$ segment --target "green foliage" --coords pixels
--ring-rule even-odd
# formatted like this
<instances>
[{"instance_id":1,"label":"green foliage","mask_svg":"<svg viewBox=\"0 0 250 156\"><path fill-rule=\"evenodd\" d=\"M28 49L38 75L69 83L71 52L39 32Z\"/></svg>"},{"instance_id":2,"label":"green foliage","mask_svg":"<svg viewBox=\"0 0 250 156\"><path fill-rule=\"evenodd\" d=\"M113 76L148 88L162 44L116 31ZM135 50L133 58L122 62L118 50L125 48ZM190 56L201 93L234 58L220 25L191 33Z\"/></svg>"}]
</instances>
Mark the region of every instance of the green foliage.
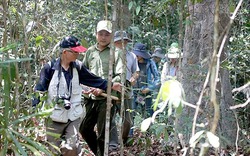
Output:
<instances>
[{"instance_id":1,"label":"green foliage","mask_svg":"<svg viewBox=\"0 0 250 156\"><path fill-rule=\"evenodd\" d=\"M131 1L128 5L129 10L134 14L133 18L134 22L128 29L129 33L133 35L134 42L141 42L147 44L150 51L153 51L155 47L160 47L164 50L167 50L166 40L170 39L170 43L178 41L178 27L176 27L178 24L178 12L177 8L178 2L174 0L170 1L170 0L166 1L160 0L162 1L156 1L151 0L147 1Z\"/></svg>"},{"instance_id":2,"label":"green foliage","mask_svg":"<svg viewBox=\"0 0 250 156\"><path fill-rule=\"evenodd\" d=\"M178 118L182 111L183 106L182 102L184 98L184 91L181 85L178 81L174 80L168 80L161 86L160 91L154 104L154 109L155 111L151 118L144 119L141 123L141 131L144 132L150 131L151 132L158 138L164 138L165 141L168 141L169 134L174 131L173 130L173 126L169 125L168 120L169 116L174 116L174 118ZM175 113L173 114L172 115L173 109L175 109ZM160 105L159 102L162 101ZM156 109L159 108L158 110ZM166 114L167 111L167 116Z\"/></svg>"},{"instance_id":3,"label":"green foliage","mask_svg":"<svg viewBox=\"0 0 250 156\"><path fill-rule=\"evenodd\" d=\"M0 49L0 70L1 74L0 95L0 133L1 138L0 143L0 155L5 155L10 151L18 155L28 155L29 151L37 155L48 152L42 144L35 140L34 130L36 126L29 120L37 115L40 119L48 115L49 112L36 112L32 116L30 110L30 99L35 82L41 68L47 60L58 56L56 45L62 37L73 34L79 38L84 46L88 47L96 42L95 35L95 30L97 22L102 19L111 19L112 15L113 4L108 1L108 15L105 15L105 7L103 1L96 1L92 0L86 1L62 1L60 0L48 1L11 1L8 5L6 12L8 16L4 18L2 11L0 15L3 19L7 19L6 25L0 21L0 35L2 47ZM124 2L128 7L131 13L133 24L128 28L128 32L133 35L133 43L138 42L146 43L151 51L156 47L162 47L166 52L171 43L178 41L179 21L179 5L180 1L174 0L134 0L129 2ZM250 38L249 33L250 28L249 5L245 0L234 22L229 40L228 50L228 55L222 63L222 67L226 68L230 71L232 84L236 88L245 84L250 80L249 69ZM161 132L164 134L166 140L168 136L168 132L172 130L172 125L168 125L168 116L176 116L182 112L182 105L179 100L173 100L167 108L155 118L153 124L151 117L150 123L146 122L148 129L159 137ZM239 111L240 125L242 132L247 138L249 129L249 105ZM242 93L234 94L235 103L243 103L247 98L246 94ZM138 114L135 119L135 127L140 128L143 118ZM238 1L230 0L229 7L230 13L234 10ZM190 25L192 21L186 20L182 22L186 25ZM156 101L155 108L159 107L160 101ZM195 3L199 3L203 0L191 0ZM184 19L190 14L184 11ZM198 70L200 70L199 66L192 66ZM7 36L7 40L4 39L4 35ZM169 98L163 98L166 102ZM142 140L142 144L148 141ZM42 99L46 99L45 95Z\"/></svg>"},{"instance_id":4,"label":"green foliage","mask_svg":"<svg viewBox=\"0 0 250 156\"><path fill-rule=\"evenodd\" d=\"M181 84L176 80L169 80L162 84L156 100L154 104L154 110L156 110L159 105L159 102L162 101L164 102L162 103L168 103L168 116L170 116L172 112L172 108L174 108L176 109L178 114L180 114L181 111L183 106L182 104L182 100L184 100L184 91ZM163 107L165 106L160 106Z\"/></svg>"},{"instance_id":5,"label":"green foliage","mask_svg":"<svg viewBox=\"0 0 250 156\"><path fill-rule=\"evenodd\" d=\"M250 72L249 68L250 64L249 56L250 52L250 21L249 14L250 12L249 5L250 4L245 1L244 1L242 6L237 15L234 21L229 40L228 48L229 52L229 54L226 59L222 62L221 66L224 68L228 69L230 73L231 83L233 88L237 88L242 86L248 83L250 79ZM250 115L249 111L250 105L247 105L245 108L239 109L239 120L242 130L250 131L250 123L249 121ZM233 98L234 98L236 104L241 104L245 102L249 98L246 91L242 92L237 92L233 94ZM231 8L235 8L235 7L238 2L238 1L231 0L230 3Z\"/></svg>"},{"instance_id":6,"label":"green foliage","mask_svg":"<svg viewBox=\"0 0 250 156\"><path fill-rule=\"evenodd\" d=\"M16 104L16 100L14 97L14 88L16 87L14 82L16 78L16 75L14 63L20 62L24 62L31 59L27 58L25 59L9 60L1 62L0 67L3 74L3 91L1 96L3 97L0 104L0 115L1 119L0 126L0 134L1 138L0 143L0 151L1 155L13 154L16 155L29 155L32 153L36 153L36 155L42 155L42 153L48 155L52 154L47 150L45 146L40 143L36 140L36 134L37 125L34 125L31 119L35 117L40 117L42 118L50 114L51 110L48 110L37 113L30 114L31 109L27 111Z\"/></svg>"}]
</instances>

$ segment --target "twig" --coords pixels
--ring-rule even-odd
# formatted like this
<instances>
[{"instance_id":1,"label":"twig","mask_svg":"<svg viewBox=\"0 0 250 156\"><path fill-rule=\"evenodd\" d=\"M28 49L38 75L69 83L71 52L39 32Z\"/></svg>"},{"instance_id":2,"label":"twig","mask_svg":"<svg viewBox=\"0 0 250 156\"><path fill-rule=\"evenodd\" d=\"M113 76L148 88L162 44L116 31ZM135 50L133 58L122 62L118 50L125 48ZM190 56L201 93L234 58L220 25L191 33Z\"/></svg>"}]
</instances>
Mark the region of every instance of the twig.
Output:
<instances>
[{"instance_id":1,"label":"twig","mask_svg":"<svg viewBox=\"0 0 250 156\"><path fill-rule=\"evenodd\" d=\"M234 114L236 119L237 129L236 138L235 143L236 149L235 154L239 153L238 152L238 145L239 131L240 129L239 124L237 120L238 118L237 119L237 114L233 111Z\"/></svg>"},{"instance_id":2,"label":"twig","mask_svg":"<svg viewBox=\"0 0 250 156\"><path fill-rule=\"evenodd\" d=\"M197 106L193 104L186 102L182 100L181 102L185 105L190 107L193 108L198 109L198 111L202 112L204 111Z\"/></svg>"},{"instance_id":3,"label":"twig","mask_svg":"<svg viewBox=\"0 0 250 156\"><path fill-rule=\"evenodd\" d=\"M198 115L199 109L200 109L199 106L200 108L202 98L205 91L205 89L209 81L210 72L210 68L207 75L207 76L202 89L200 96L198 100L195 113L193 122L192 131L192 136L194 136L195 132L196 123Z\"/></svg>"},{"instance_id":4,"label":"twig","mask_svg":"<svg viewBox=\"0 0 250 156\"><path fill-rule=\"evenodd\" d=\"M235 87L232 91L232 93L237 92L239 92L243 90L249 86L250 86L250 82L248 82L248 83L240 87L236 88Z\"/></svg>"},{"instance_id":5,"label":"twig","mask_svg":"<svg viewBox=\"0 0 250 156\"><path fill-rule=\"evenodd\" d=\"M248 99L245 103L233 106L230 106L230 108L231 110L244 107L250 103L250 98L248 98Z\"/></svg>"}]
</instances>

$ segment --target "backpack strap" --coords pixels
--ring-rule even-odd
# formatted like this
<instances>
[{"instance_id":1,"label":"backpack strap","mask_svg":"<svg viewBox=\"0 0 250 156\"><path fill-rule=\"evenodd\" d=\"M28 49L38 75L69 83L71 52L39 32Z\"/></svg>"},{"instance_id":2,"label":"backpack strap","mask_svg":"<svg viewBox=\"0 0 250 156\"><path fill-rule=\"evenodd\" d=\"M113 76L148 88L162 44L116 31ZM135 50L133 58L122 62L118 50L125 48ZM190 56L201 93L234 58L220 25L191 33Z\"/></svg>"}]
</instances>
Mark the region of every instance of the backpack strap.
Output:
<instances>
[{"instance_id":1,"label":"backpack strap","mask_svg":"<svg viewBox=\"0 0 250 156\"><path fill-rule=\"evenodd\" d=\"M53 67L55 62L56 62L56 59L52 59L52 60L48 62L49 66L52 68Z\"/></svg>"}]
</instances>

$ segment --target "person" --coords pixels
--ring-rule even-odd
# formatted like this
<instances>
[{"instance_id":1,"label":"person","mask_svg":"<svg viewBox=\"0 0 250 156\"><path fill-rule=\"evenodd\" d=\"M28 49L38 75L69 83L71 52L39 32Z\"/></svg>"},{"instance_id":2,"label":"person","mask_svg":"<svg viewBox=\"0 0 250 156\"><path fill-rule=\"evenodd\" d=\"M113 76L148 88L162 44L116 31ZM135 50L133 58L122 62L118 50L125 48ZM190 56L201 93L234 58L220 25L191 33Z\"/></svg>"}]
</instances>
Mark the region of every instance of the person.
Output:
<instances>
[{"instance_id":1,"label":"person","mask_svg":"<svg viewBox=\"0 0 250 156\"><path fill-rule=\"evenodd\" d=\"M164 84L164 82L173 78L176 77L179 69L179 58L183 56L182 55L179 51L178 46L177 48L175 44L171 44L171 46L168 51L167 58L168 58L168 62L165 62L163 66L163 68L161 74L161 84Z\"/></svg>"},{"instance_id":2,"label":"person","mask_svg":"<svg viewBox=\"0 0 250 156\"><path fill-rule=\"evenodd\" d=\"M126 49L128 42L132 42L132 41L128 36L126 31L116 31L114 34L114 44L116 48L123 50L126 52L126 90L124 101L124 110L125 110L124 114L124 118L122 128L122 137L124 144L127 141L130 129L132 125L132 117L130 112L128 111L132 109L133 97L132 86L134 86L139 75L139 68L136 56L134 53L130 52ZM118 148L118 137L115 119L115 114L114 116L111 125L111 137L110 139L109 150L114 150ZM120 112L120 105L117 105L117 111L115 112Z\"/></svg>"},{"instance_id":3,"label":"person","mask_svg":"<svg viewBox=\"0 0 250 156\"><path fill-rule=\"evenodd\" d=\"M143 118L148 118L146 117L152 116L153 112L152 103L152 97L153 99L152 93L155 89L160 87L160 80L159 73L155 64L150 58L151 58L151 56L147 50L145 44L140 43L136 43L133 48L133 52L137 57L140 73L137 81L135 85L134 86L134 101L132 109L135 110L140 110Z\"/></svg>"},{"instance_id":4,"label":"person","mask_svg":"<svg viewBox=\"0 0 250 156\"><path fill-rule=\"evenodd\" d=\"M103 156L104 154L105 129L106 116L107 98L99 96L95 96L91 95L92 96L85 96L84 101L86 108L86 115L82 122L80 128L80 132L83 138L86 142L95 155L99 156ZM105 79L108 79L109 73L109 65L111 45L110 44L112 37L112 23L107 20L103 20L98 22L96 32L96 37L97 43L89 48L85 54L83 61L84 65L92 72L97 75ZM117 51L117 48L114 53L113 71L112 78L112 82L121 82L121 77L123 64L122 59L122 51ZM115 110L115 102L116 101L112 100L112 105L110 114L111 120ZM97 125L97 135L94 129L95 125Z\"/></svg>"},{"instance_id":5,"label":"person","mask_svg":"<svg viewBox=\"0 0 250 156\"><path fill-rule=\"evenodd\" d=\"M154 53L152 55L152 60L154 61L159 72L159 74L162 70L162 67L165 61L165 57L161 48L155 48Z\"/></svg>"},{"instance_id":6,"label":"person","mask_svg":"<svg viewBox=\"0 0 250 156\"><path fill-rule=\"evenodd\" d=\"M165 55L163 53L162 49L158 47L159 48L155 48L154 53L152 55L152 59L155 63L158 71L161 76L162 67L165 61ZM153 99L156 99L157 96L160 88L160 85L159 87L155 89L153 95Z\"/></svg>"},{"instance_id":7,"label":"person","mask_svg":"<svg viewBox=\"0 0 250 156\"><path fill-rule=\"evenodd\" d=\"M107 81L89 72L77 58L79 54L87 50L85 47L81 46L79 41L76 37L72 36L67 36L62 39L59 44L60 50L60 56L55 60L51 61L44 65L40 73L40 77L34 89L36 93L37 92L43 92L47 91L48 97L46 103L50 105L55 104L54 109L50 116L51 122L47 121L47 141L53 144L58 147L64 142L61 148L61 152L55 154L66 156L77 156L81 151L80 147L78 146L79 142L79 138L77 134L79 130L80 121L82 116L83 116L84 110L81 104L81 100L82 90L80 84L83 84L92 87L90 90L84 93L91 93L96 95L100 95L103 91L107 89ZM35 107L40 102L40 98L33 97L32 105ZM118 84L114 83L112 88L116 90L120 88ZM60 139L54 137L54 135L48 135L54 133L60 134ZM57 151L51 148L52 151Z\"/></svg>"}]
</instances>

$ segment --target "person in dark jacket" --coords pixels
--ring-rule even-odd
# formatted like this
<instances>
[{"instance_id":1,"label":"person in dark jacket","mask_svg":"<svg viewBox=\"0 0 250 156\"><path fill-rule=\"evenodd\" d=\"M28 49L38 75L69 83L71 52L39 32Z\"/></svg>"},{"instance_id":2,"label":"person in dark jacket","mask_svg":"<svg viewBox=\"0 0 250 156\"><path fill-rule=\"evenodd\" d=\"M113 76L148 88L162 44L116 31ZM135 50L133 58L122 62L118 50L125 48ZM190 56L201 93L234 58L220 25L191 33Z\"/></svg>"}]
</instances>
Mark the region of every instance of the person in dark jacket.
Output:
<instances>
[{"instance_id":1,"label":"person in dark jacket","mask_svg":"<svg viewBox=\"0 0 250 156\"><path fill-rule=\"evenodd\" d=\"M140 112L144 118L146 118L150 116L152 116L153 112L152 103L153 94L154 90L155 90L160 87L160 77L155 62L151 60L151 56L147 49L146 50L146 45L141 43L136 43L134 46L133 51L132 51L137 57L140 73L136 83L133 88L134 88L134 99L133 110L136 110Z\"/></svg>"},{"instance_id":2,"label":"person in dark jacket","mask_svg":"<svg viewBox=\"0 0 250 156\"><path fill-rule=\"evenodd\" d=\"M51 61L44 65L40 73L40 77L35 87L35 92L48 92L48 98L46 104L52 105L53 103L54 109L50 117L52 122L48 123L46 128L48 132L60 134L60 139L57 139L53 136L47 134L47 141L55 145L60 148L60 153L55 153L65 156L77 156L81 150L78 146L79 142L78 132L81 119L84 115L84 109L81 103L82 89L81 84L87 86L88 90L85 90L84 93L91 93L95 95L99 95L107 89L107 80L101 78L91 73L77 58L79 54L87 50L85 47L81 46L79 41L76 37L72 36L67 37L63 38L59 45L60 49L60 57L53 61ZM120 89L120 83L113 83L112 89L119 91ZM39 98L33 100L33 106L36 106L40 102ZM53 148L50 149L55 152ZM62 141L64 144L61 145Z\"/></svg>"}]
</instances>

